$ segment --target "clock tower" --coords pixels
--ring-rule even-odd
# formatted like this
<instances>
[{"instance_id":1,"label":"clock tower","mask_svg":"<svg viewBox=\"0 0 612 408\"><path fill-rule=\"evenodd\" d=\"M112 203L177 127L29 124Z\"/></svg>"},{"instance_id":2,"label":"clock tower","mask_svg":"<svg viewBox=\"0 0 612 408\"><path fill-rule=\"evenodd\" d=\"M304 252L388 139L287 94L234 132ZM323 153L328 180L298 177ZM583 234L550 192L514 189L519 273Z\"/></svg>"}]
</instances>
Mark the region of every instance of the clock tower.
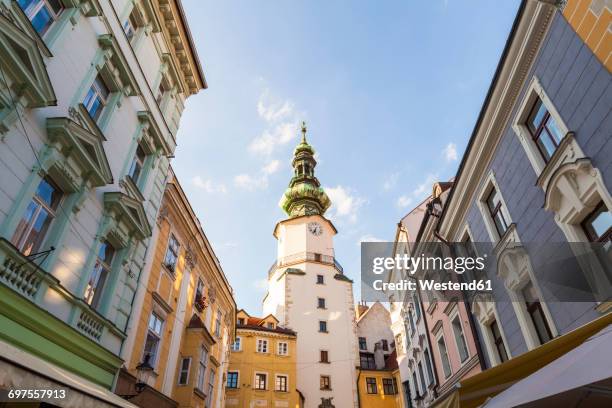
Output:
<instances>
[{"instance_id":1,"label":"clock tower","mask_svg":"<svg viewBox=\"0 0 612 408\"><path fill-rule=\"evenodd\" d=\"M280 320L280 324L297 332L297 378L294 383L305 399L305 408L317 408L324 401L338 408L357 407L356 372L355 367L358 361L352 281L346 277L340 264L335 258L333 238L338 232L332 223L323 215L332 203L315 176L316 161L314 157L314 150L306 140L306 125L302 123L302 140L295 149L292 163L294 174L279 203L288 218L278 223L273 232L278 242L276 263L270 268L268 276L268 292L263 302L264 314L273 314Z\"/></svg>"}]
</instances>

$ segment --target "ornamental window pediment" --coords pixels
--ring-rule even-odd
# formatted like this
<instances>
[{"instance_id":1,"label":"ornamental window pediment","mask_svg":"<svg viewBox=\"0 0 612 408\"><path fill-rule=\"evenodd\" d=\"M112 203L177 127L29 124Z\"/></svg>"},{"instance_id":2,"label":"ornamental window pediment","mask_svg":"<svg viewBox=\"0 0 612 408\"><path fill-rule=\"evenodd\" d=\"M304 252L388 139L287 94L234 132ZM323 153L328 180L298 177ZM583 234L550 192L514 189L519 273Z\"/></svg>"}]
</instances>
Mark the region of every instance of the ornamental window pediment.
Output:
<instances>
[{"instance_id":1,"label":"ornamental window pediment","mask_svg":"<svg viewBox=\"0 0 612 408\"><path fill-rule=\"evenodd\" d=\"M61 154L56 159L56 165L64 168L64 172L74 176L70 177L78 181L79 185L87 184L91 187L99 187L113 182L113 176L100 137L84 128L70 118L61 117L47 119L47 134L51 148Z\"/></svg>"},{"instance_id":2,"label":"ornamental window pediment","mask_svg":"<svg viewBox=\"0 0 612 408\"><path fill-rule=\"evenodd\" d=\"M515 245L508 246L501 252L498 258L497 272L499 277L501 278L506 288L510 291L515 291L521 289L530 279L529 269L530 265L529 257L524 247L519 244L513 244Z\"/></svg>"},{"instance_id":3,"label":"ornamental window pediment","mask_svg":"<svg viewBox=\"0 0 612 408\"><path fill-rule=\"evenodd\" d=\"M0 86L2 93L9 93L8 100L28 108L51 106L56 105L56 97L41 54L39 50L38 43L4 15L0 13L0 58L3 62L2 69L3 79ZM4 88L8 85L9 89Z\"/></svg>"},{"instance_id":4,"label":"ornamental window pediment","mask_svg":"<svg viewBox=\"0 0 612 408\"><path fill-rule=\"evenodd\" d=\"M151 152L156 151L160 151L162 155L168 156L172 154L172 148L168 143L161 130L153 118L150 112L146 111L139 111L137 114L139 120L142 126L142 130L143 134L141 139L144 144L148 145Z\"/></svg>"},{"instance_id":5,"label":"ornamental window pediment","mask_svg":"<svg viewBox=\"0 0 612 408\"><path fill-rule=\"evenodd\" d=\"M151 235L151 229L147 220L145 211L141 202L121 192L106 192L104 195L104 203L105 209L109 223L117 238L126 245L132 237L141 240Z\"/></svg>"},{"instance_id":6,"label":"ornamental window pediment","mask_svg":"<svg viewBox=\"0 0 612 408\"><path fill-rule=\"evenodd\" d=\"M98 71L111 92L120 92L127 96L136 96L139 92L138 86L130 68L121 51L115 38L112 34L103 34L98 37L98 42L102 49L104 56L98 68Z\"/></svg>"}]
</instances>

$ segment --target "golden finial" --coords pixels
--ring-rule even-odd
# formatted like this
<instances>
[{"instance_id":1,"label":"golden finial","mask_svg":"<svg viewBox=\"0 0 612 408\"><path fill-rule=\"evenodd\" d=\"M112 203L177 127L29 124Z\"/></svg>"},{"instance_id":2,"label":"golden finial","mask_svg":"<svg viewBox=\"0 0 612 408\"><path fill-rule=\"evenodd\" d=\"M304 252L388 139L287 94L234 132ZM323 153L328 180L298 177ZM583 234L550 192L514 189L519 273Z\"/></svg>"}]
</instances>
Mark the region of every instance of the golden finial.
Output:
<instances>
[{"instance_id":1,"label":"golden finial","mask_svg":"<svg viewBox=\"0 0 612 408\"><path fill-rule=\"evenodd\" d=\"M301 129L302 135L302 143L305 144L306 144L306 135L307 129L305 121L302 121Z\"/></svg>"}]
</instances>

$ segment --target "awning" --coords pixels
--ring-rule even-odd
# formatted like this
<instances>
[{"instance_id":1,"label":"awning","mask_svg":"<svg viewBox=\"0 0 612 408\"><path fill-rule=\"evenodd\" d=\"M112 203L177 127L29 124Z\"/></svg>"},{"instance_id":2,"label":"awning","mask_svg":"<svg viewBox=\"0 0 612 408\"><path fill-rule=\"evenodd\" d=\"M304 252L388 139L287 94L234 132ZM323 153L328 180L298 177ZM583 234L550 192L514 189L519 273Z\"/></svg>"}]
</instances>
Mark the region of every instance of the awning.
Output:
<instances>
[{"instance_id":1,"label":"awning","mask_svg":"<svg viewBox=\"0 0 612 408\"><path fill-rule=\"evenodd\" d=\"M548 342L541 346L457 383L454 389L434 402L433 406L447 408L469 408L482 406L487 400L508 389L518 382L524 379L582 344L588 339L612 324L612 313L609 313L593 321Z\"/></svg>"},{"instance_id":2,"label":"awning","mask_svg":"<svg viewBox=\"0 0 612 408\"><path fill-rule=\"evenodd\" d=\"M78 408L139 408L106 389L24 351L6 342L0 341L0 388L7 389L64 389L66 398L55 401L51 399L43 401L57 404L61 402L61 407Z\"/></svg>"},{"instance_id":3,"label":"awning","mask_svg":"<svg viewBox=\"0 0 612 408\"><path fill-rule=\"evenodd\" d=\"M487 402L484 406L488 408L498 408L513 407L539 401L535 404L542 404L550 397L563 395L563 406L578 406L579 402L587 406L595 406L593 401L586 403L586 398L595 398L607 401L608 406L612 406L612 388L608 380L612 379L612 325L609 325L576 348L512 386L508 389Z\"/></svg>"}]
</instances>

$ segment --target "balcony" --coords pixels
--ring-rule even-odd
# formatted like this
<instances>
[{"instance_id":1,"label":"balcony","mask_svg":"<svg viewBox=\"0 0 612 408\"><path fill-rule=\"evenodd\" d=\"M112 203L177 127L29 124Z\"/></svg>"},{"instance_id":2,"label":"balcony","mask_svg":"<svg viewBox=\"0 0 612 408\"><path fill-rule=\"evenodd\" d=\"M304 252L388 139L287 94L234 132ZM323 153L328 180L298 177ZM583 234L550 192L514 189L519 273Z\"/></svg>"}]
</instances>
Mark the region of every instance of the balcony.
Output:
<instances>
[{"instance_id":1,"label":"balcony","mask_svg":"<svg viewBox=\"0 0 612 408\"><path fill-rule=\"evenodd\" d=\"M126 336L112 322L100 315L81 299L76 297L63 287L57 279L19 252L17 248L4 238L0 238L0 282L20 295L36 305L41 309L46 310L45 304L48 298L56 304L58 299L63 300L62 306L56 309L59 315L66 316L67 323L79 332L94 341L100 343L105 333L109 331L114 335L121 338Z\"/></svg>"},{"instance_id":2,"label":"balcony","mask_svg":"<svg viewBox=\"0 0 612 408\"><path fill-rule=\"evenodd\" d=\"M309 261L333 266L337 271L338 273L343 274L343 269L340 263L333 256L310 252L303 252L294 254L281 258L272 264L268 272L268 276L271 276L277 268L282 267L289 266Z\"/></svg>"}]
</instances>

